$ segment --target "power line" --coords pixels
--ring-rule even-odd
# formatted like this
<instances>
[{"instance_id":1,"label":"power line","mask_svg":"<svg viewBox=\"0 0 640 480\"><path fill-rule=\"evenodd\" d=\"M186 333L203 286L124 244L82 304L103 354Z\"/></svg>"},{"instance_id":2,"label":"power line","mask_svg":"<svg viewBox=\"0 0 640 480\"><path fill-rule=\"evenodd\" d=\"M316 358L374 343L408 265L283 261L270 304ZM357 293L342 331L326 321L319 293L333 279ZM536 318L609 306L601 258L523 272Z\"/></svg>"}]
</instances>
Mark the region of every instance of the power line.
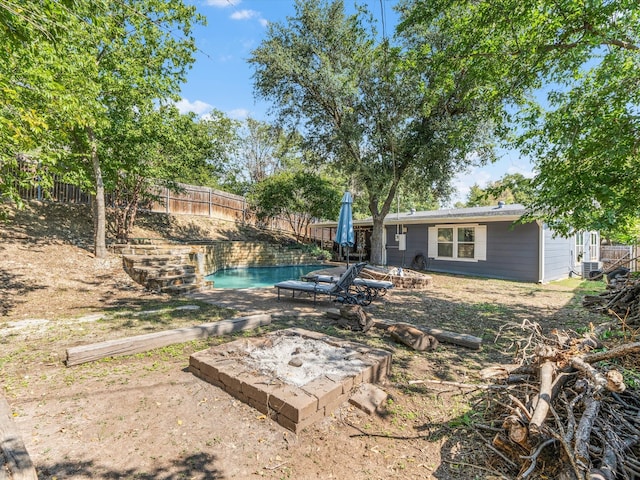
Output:
<instances>
[{"instance_id":1,"label":"power line","mask_svg":"<svg viewBox=\"0 0 640 480\"><path fill-rule=\"evenodd\" d=\"M385 13L384 0L380 0L381 12L381 20L382 28L383 40L386 40L386 22Z\"/></svg>"}]
</instances>

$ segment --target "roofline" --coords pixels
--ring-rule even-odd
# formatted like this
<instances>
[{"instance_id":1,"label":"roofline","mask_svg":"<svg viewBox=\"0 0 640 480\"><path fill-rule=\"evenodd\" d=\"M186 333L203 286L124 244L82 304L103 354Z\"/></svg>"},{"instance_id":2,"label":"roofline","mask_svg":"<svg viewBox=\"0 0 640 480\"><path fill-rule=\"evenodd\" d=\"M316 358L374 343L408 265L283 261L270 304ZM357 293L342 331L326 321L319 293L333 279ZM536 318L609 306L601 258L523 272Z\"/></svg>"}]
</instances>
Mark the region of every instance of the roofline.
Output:
<instances>
[{"instance_id":1,"label":"roofline","mask_svg":"<svg viewBox=\"0 0 640 480\"><path fill-rule=\"evenodd\" d=\"M399 216L392 214L387 215L383 221L383 225L398 225L454 223L465 223L509 221L511 222L519 220L526 212L524 208L521 210L513 210L507 213L498 213L467 215L463 213L444 213L438 216L428 216L420 215L420 211L414 214L402 214ZM326 221L322 222L311 223L310 227L337 227L337 221ZM354 226L373 226L373 219L370 217L365 219L355 220L353 222ZM456 212L450 210L446 212Z\"/></svg>"}]
</instances>

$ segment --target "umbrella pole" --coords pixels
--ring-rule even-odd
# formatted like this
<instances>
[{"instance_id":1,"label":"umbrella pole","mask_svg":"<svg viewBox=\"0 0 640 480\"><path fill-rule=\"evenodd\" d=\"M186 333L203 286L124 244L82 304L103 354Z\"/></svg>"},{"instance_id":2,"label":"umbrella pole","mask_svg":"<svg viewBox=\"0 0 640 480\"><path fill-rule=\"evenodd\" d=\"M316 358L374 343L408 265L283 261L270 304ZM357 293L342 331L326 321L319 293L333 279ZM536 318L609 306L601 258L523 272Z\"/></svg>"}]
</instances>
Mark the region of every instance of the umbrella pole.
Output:
<instances>
[{"instance_id":1,"label":"umbrella pole","mask_svg":"<svg viewBox=\"0 0 640 480\"><path fill-rule=\"evenodd\" d=\"M347 269L349 266L349 247L347 244L346 249L346 261Z\"/></svg>"}]
</instances>

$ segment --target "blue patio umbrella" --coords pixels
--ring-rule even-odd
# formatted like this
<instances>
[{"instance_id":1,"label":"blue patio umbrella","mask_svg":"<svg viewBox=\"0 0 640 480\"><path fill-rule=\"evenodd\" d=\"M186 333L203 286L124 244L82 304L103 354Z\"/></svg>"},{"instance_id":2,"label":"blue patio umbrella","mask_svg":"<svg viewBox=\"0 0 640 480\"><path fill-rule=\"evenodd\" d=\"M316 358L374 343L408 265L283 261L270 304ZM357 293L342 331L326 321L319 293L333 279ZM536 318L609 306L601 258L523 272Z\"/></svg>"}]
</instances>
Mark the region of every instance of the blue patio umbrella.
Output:
<instances>
[{"instance_id":1,"label":"blue patio umbrella","mask_svg":"<svg viewBox=\"0 0 640 480\"><path fill-rule=\"evenodd\" d=\"M345 192L342 199L342 203L338 220L335 240L341 247L346 247L347 251L346 260L347 258L347 266L349 263L349 248L353 247L355 243L355 239L352 214L352 198L350 192Z\"/></svg>"}]
</instances>

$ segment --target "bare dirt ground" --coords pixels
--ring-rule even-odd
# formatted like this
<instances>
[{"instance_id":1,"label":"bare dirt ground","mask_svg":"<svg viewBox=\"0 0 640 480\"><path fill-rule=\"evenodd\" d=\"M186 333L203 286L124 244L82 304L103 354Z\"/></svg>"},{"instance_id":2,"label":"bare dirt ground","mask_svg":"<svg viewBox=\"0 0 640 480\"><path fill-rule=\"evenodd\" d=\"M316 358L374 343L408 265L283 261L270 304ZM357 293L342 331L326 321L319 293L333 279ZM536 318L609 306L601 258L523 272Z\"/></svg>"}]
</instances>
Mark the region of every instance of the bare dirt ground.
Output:
<instances>
[{"instance_id":1,"label":"bare dirt ground","mask_svg":"<svg viewBox=\"0 0 640 480\"><path fill-rule=\"evenodd\" d=\"M392 376L381 386L390 396L381 413L370 416L345 403L335 414L295 435L219 389L193 376L187 370L189 354L232 338L218 338L167 347L144 354L110 359L68 368L63 363L67 347L237 316L238 311L281 311L316 312L334 306L327 302L316 305L304 300L277 302L273 289L249 291L213 291L203 297L178 299L146 292L126 275L117 256L97 261L90 252L91 222L85 209L36 204L0 227L0 385L41 479L249 479L253 478L330 479L456 479L507 478L486 446L493 433L482 430L487 399L480 390L462 389L432 380L470 384L483 383L477 373L484 367L513 361L514 346L527 335L519 326L525 320L539 323L543 329L576 329L608 320L580 308L583 293L604 288L602 284L572 280L546 285L435 275L433 288L427 291L393 291L370 308L375 317L405 321L483 337L484 345L480 352L442 343L435 351L413 352L374 328L364 335L339 330L330 320L315 316L286 317L263 331L297 326L345 337L393 351ZM241 238L248 233L204 219L164 219L161 229L156 221L142 219L138 237ZM199 310L181 310L183 305L198 305Z\"/></svg>"}]
</instances>

